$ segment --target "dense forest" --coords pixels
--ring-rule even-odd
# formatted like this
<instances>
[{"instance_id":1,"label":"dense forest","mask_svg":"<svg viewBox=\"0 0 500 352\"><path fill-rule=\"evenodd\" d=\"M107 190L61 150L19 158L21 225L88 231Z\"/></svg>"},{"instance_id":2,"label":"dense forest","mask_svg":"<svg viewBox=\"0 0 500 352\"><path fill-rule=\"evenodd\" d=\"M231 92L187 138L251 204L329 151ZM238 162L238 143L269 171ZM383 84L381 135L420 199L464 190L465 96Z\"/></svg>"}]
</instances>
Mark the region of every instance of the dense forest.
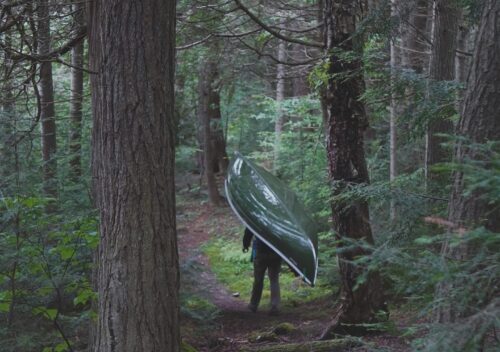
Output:
<instances>
[{"instance_id":1,"label":"dense forest","mask_svg":"<svg viewBox=\"0 0 500 352\"><path fill-rule=\"evenodd\" d=\"M500 0L96 0L0 0L0 351L103 351L499 351L500 342ZM249 254L240 250L244 227L229 207L224 186L227 170L236 151L269 171L295 191L319 229L319 269L316 287L308 286L283 266L281 276L282 311L276 317L246 309L253 279Z\"/></svg>"}]
</instances>

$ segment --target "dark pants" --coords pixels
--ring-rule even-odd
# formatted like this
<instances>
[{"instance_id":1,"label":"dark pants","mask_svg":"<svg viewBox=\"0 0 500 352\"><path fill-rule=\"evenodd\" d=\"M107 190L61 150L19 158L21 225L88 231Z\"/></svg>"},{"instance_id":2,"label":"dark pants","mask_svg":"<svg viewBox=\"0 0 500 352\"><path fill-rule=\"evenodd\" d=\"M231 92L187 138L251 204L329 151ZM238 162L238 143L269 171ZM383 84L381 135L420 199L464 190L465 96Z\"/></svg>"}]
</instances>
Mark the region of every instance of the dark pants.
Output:
<instances>
[{"instance_id":1,"label":"dark pants","mask_svg":"<svg viewBox=\"0 0 500 352\"><path fill-rule=\"evenodd\" d=\"M263 252L257 250L256 255L253 262L254 266L254 280L252 294L250 302L250 305L256 309L259 305L261 298L263 289L265 273L267 269L270 282L271 300L271 309L278 309L280 302L280 295L279 276L281 265L281 259L275 252Z\"/></svg>"}]
</instances>

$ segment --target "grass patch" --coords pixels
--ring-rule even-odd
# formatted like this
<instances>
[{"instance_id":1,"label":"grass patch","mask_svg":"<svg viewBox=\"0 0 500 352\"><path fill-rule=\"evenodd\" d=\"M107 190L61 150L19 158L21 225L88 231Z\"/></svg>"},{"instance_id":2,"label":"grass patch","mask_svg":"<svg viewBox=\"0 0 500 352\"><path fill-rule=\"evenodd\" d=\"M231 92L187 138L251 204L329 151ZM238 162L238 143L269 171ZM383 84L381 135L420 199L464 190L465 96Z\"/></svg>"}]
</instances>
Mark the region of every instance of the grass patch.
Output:
<instances>
[{"instance_id":1,"label":"grass patch","mask_svg":"<svg viewBox=\"0 0 500 352\"><path fill-rule=\"evenodd\" d=\"M212 303L206 299L193 295L181 295L181 313L188 317L192 319L201 321L208 322L216 318L220 312L218 308Z\"/></svg>"},{"instance_id":2,"label":"grass patch","mask_svg":"<svg viewBox=\"0 0 500 352\"><path fill-rule=\"evenodd\" d=\"M210 265L218 280L228 287L233 292L239 292L242 300L249 301L253 282L253 265L250 261L250 252L246 253L242 252L240 240L218 237L204 245L203 250L210 260ZM280 279L280 283L282 302L283 306L295 306L300 303L311 301L330 295L333 288L323 283L321 278L319 278L316 286L312 288L293 275L285 264L283 264ZM270 295L268 280L266 278L261 304L268 304Z\"/></svg>"}]
</instances>

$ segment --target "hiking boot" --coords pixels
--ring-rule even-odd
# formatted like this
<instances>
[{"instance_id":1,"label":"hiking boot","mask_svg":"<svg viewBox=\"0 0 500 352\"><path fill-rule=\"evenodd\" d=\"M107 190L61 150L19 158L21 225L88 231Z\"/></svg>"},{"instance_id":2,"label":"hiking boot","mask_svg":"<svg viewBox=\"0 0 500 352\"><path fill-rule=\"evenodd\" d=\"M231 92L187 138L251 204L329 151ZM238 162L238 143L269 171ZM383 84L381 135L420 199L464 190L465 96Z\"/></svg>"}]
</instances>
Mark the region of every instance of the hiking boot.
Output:
<instances>
[{"instance_id":1,"label":"hiking boot","mask_svg":"<svg viewBox=\"0 0 500 352\"><path fill-rule=\"evenodd\" d=\"M251 312L256 313L257 311L257 307L255 305L249 304L247 307Z\"/></svg>"}]
</instances>

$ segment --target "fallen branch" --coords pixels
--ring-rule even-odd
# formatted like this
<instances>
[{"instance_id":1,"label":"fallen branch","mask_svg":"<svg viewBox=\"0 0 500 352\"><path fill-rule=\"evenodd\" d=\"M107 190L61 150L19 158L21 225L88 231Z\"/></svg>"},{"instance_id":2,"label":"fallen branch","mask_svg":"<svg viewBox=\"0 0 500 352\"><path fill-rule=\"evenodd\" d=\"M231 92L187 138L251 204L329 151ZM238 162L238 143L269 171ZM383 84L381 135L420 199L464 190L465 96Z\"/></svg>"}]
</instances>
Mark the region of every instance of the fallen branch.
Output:
<instances>
[{"instance_id":1,"label":"fallen branch","mask_svg":"<svg viewBox=\"0 0 500 352\"><path fill-rule=\"evenodd\" d=\"M240 351L245 352L340 352L349 350L353 347L359 346L360 344L359 340L350 338L341 338L343 339L338 339L318 341L284 344L271 344L263 346L242 348Z\"/></svg>"},{"instance_id":2,"label":"fallen branch","mask_svg":"<svg viewBox=\"0 0 500 352\"><path fill-rule=\"evenodd\" d=\"M428 217L424 217L424 221L427 223L435 224L436 225L454 230L456 231L458 235L463 236L468 230L464 227L460 226L457 224L445 219L439 217L429 216Z\"/></svg>"}]
</instances>

